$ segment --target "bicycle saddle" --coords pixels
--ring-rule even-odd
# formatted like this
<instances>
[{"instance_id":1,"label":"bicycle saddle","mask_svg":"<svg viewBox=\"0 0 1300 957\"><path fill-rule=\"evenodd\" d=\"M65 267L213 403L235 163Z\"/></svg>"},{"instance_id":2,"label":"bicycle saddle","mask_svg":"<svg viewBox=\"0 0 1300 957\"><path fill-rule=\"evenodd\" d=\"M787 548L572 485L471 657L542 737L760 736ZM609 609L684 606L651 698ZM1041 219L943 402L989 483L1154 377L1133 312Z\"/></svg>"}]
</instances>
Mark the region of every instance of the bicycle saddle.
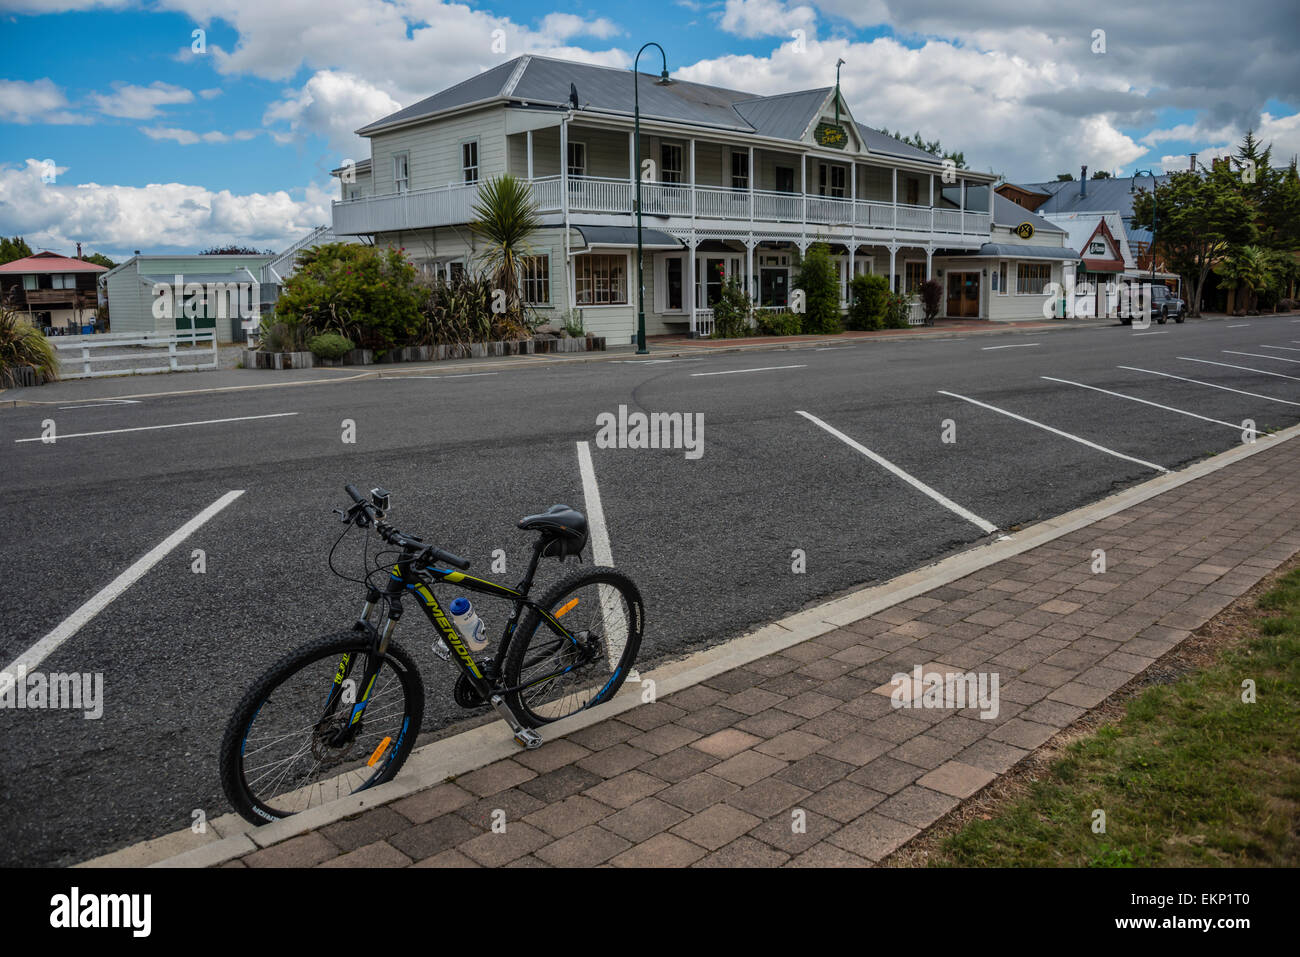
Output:
<instances>
[{"instance_id":1,"label":"bicycle saddle","mask_svg":"<svg viewBox=\"0 0 1300 957\"><path fill-rule=\"evenodd\" d=\"M587 520L582 513L564 504L555 504L544 512L528 516L519 521L517 528L528 531L538 531L544 534L542 556L559 558L579 554L586 545L588 530Z\"/></svg>"}]
</instances>

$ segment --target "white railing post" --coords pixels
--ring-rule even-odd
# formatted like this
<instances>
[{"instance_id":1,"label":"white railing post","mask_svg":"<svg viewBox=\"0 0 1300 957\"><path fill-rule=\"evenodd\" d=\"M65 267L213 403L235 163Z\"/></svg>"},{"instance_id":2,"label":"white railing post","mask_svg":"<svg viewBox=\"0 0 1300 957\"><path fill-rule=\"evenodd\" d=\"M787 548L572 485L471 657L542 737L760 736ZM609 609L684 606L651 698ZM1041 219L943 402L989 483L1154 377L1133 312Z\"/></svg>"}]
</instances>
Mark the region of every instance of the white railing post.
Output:
<instances>
[{"instance_id":1,"label":"white railing post","mask_svg":"<svg viewBox=\"0 0 1300 957\"><path fill-rule=\"evenodd\" d=\"M90 350L88 345L83 345L82 351L83 367L83 371L88 377L91 371L90 362Z\"/></svg>"},{"instance_id":2,"label":"white railing post","mask_svg":"<svg viewBox=\"0 0 1300 957\"><path fill-rule=\"evenodd\" d=\"M168 352L170 371L176 371L177 367L176 345L177 340L174 338L168 341Z\"/></svg>"}]
</instances>

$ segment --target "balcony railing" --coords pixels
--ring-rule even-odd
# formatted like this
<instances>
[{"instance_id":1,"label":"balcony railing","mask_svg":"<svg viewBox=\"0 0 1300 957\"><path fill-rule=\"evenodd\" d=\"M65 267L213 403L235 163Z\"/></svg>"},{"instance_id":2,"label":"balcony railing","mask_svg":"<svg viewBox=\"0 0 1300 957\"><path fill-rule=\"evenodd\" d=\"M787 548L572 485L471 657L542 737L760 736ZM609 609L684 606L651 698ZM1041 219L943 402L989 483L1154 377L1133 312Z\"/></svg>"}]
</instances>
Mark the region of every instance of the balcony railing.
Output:
<instances>
[{"instance_id":1,"label":"balcony railing","mask_svg":"<svg viewBox=\"0 0 1300 957\"><path fill-rule=\"evenodd\" d=\"M989 236L989 213L936 208L784 192L736 190L713 186L642 182L641 191L642 212L648 216L691 219L730 223L783 224L857 234ZM471 220L479 184L467 184L356 199L333 204L334 233L352 235L460 224ZM568 208L571 213L632 214L637 186L628 179L550 176L532 179L534 199L541 214L562 213L566 181L568 192Z\"/></svg>"}]
</instances>

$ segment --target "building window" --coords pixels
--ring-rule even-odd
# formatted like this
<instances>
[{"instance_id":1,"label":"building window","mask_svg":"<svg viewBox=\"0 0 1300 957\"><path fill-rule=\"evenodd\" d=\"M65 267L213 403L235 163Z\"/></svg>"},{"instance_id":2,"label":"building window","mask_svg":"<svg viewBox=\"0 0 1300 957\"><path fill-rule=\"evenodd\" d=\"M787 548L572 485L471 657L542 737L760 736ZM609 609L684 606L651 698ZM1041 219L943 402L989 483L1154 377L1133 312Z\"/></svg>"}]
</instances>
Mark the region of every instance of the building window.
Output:
<instances>
[{"instance_id":1,"label":"building window","mask_svg":"<svg viewBox=\"0 0 1300 957\"><path fill-rule=\"evenodd\" d=\"M999 295L1007 295L1009 291L1008 288L1008 266L1007 262L1003 261L999 263L998 270L994 277L995 288Z\"/></svg>"},{"instance_id":2,"label":"building window","mask_svg":"<svg viewBox=\"0 0 1300 957\"><path fill-rule=\"evenodd\" d=\"M749 157L747 152L733 151L731 155L731 187L735 190L749 190Z\"/></svg>"},{"instance_id":3,"label":"building window","mask_svg":"<svg viewBox=\"0 0 1300 957\"><path fill-rule=\"evenodd\" d=\"M827 164L819 164L820 179L819 188L820 195L836 198L843 198L846 193L846 169L842 166Z\"/></svg>"},{"instance_id":4,"label":"building window","mask_svg":"<svg viewBox=\"0 0 1300 957\"><path fill-rule=\"evenodd\" d=\"M34 275L23 275L22 280L23 290L35 290L39 288L38 281L38 276Z\"/></svg>"},{"instance_id":5,"label":"building window","mask_svg":"<svg viewBox=\"0 0 1300 957\"><path fill-rule=\"evenodd\" d=\"M567 163L569 176L586 176L587 163L586 144L581 142L569 142L567 148L568 154Z\"/></svg>"},{"instance_id":6,"label":"building window","mask_svg":"<svg viewBox=\"0 0 1300 957\"><path fill-rule=\"evenodd\" d=\"M465 265L463 261L453 261L448 263L448 278L450 282L457 283L463 279L465 272Z\"/></svg>"},{"instance_id":7,"label":"building window","mask_svg":"<svg viewBox=\"0 0 1300 957\"><path fill-rule=\"evenodd\" d=\"M525 257L522 261L522 289L523 301L529 305L550 305L549 254Z\"/></svg>"},{"instance_id":8,"label":"building window","mask_svg":"<svg viewBox=\"0 0 1300 957\"><path fill-rule=\"evenodd\" d=\"M462 154L463 182L469 184L478 182L479 176L479 144L477 140L473 140L461 144Z\"/></svg>"},{"instance_id":9,"label":"building window","mask_svg":"<svg viewBox=\"0 0 1300 957\"><path fill-rule=\"evenodd\" d=\"M578 305L618 305L627 304L626 255L607 255L585 254L574 258L576 301Z\"/></svg>"},{"instance_id":10,"label":"building window","mask_svg":"<svg viewBox=\"0 0 1300 957\"><path fill-rule=\"evenodd\" d=\"M794 169L791 167L775 167L775 189L779 192L794 193Z\"/></svg>"},{"instance_id":11,"label":"building window","mask_svg":"<svg viewBox=\"0 0 1300 957\"><path fill-rule=\"evenodd\" d=\"M393 172L395 192L402 193L409 191L409 152L401 152L393 154Z\"/></svg>"},{"instance_id":12,"label":"building window","mask_svg":"<svg viewBox=\"0 0 1300 957\"><path fill-rule=\"evenodd\" d=\"M683 310L684 294L684 256L668 256L663 259L663 271L659 296L660 300L660 311L669 312L679 312Z\"/></svg>"},{"instance_id":13,"label":"building window","mask_svg":"<svg viewBox=\"0 0 1300 957\"><path fill-rule=\"evenodd\" d=\"M925 263L921 261L906 261L904 265L904 292L908 295L918 294L921 285L925 282Z\"/></svg>"},{"instance_id":14,"label":"building window","mask_svg":"<svg viewBox=\"0 0 1300 957\"><path fill-rule=\"evenodd\" d=\"M668 143L661 143L661 183L680 184L683 180L683 151L681 145Z\"/></svg>"},{"instance_id":15,"label":"building window","mask_svg":"<svg viewBox=\"0 0 1300 957\"><path fill-rule=\"evenodd\" d=\"M360 198L360 192L359 188L355 187L350 187L349 190L348 200L355 200Z\"/></svg>"},{"instance_id":16,"label":"building window","mask_svg":"<svg viewBox=\"0 0 1300 957\"><path fill-rule=\"evenodd\" d=\"M61 289L72 290L76 288L76 278L75 274L52 274L52 289Z\"/></svg>"},{"instance_id":17,"label":"building window","mask_svg":"<svg viewBox=\"0 0 1300 957\"><path fill-rule=\"evenodd\" d=\"M1026 294L1041 295L1050 279L1050 264L1026 263L1019 263L1017 267L1017 294Z\"/></svg>"},{"instance_id":18,"label":"building window","mask_svg":"<svg viewBox=\"0 0 1300 957\"><path fill-rule=\"evenodd\" d=\"M920 181L912 177L908 177L905 182L905 203L909 205L916 206L920 205L919 198Z\"/></svg>"}]
</instances>

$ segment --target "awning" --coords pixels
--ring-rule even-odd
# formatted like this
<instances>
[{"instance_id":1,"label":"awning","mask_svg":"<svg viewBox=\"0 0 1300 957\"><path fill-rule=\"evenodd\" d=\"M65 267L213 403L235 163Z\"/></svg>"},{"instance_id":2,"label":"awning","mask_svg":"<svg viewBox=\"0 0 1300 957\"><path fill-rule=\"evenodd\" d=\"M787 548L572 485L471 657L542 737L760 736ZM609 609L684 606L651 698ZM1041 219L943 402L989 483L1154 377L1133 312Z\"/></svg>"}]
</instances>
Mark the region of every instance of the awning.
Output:
<instances>
[{"instance_id":1,"label":"awning","mask_svg":"<svg viewBox=\"0 0 1300 957\"><path fill-rule=\"evenodd\" d=\"M637 244L637 230L635 226L575 225L571 227L580 233L588 247L597 247L635 248ZM662 250L669 249L673 250L685 248L680 240L662 230L642 227L642 249Z\"/></svg>"},{"instance_id":2,"label":"awning","mask_svg":"<svg viewBox=\"0 0 1300 957\"><path fill-rule=\"evenodd\" d=\"M990 243L984 243L975 254L963 254L973 258L1049 259L1054 260L1081 260L1081 255L1065 247Z\"/></svg>"}]
</instances>

